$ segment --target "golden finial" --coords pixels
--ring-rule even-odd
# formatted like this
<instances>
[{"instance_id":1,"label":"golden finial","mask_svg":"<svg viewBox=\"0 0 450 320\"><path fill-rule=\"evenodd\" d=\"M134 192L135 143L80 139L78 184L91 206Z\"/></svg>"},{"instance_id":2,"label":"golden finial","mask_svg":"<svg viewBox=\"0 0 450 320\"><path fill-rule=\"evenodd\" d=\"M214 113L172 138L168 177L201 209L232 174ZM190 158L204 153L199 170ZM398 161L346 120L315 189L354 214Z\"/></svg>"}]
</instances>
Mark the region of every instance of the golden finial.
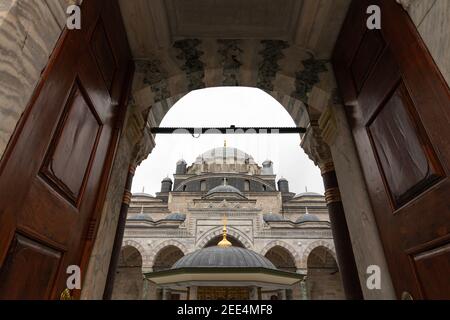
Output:
<instances>
[{"instance_id":1,"label":"golden finial","mask_svg":"<svg viewBox=\"0 0 450 320\"><path fill-rule=\"evenodd\" d=\"M218 244L219 247L225 248L230 247L232 246L231 242L228 241L227 236L227 229L226 224L227 226L227 221L226 216L224 216L223 223L223 238Z\"/></svg>"},{"instance_id":2,"label":"golden finial","mask_svg":"<svg viewBox=\"0 0 450 320\"><path fill-rule=\"evenodd\" d=\"M228 147L227 146L227 142L228 141L224 140L224 148Z\"/></svg>"}]
</instances>

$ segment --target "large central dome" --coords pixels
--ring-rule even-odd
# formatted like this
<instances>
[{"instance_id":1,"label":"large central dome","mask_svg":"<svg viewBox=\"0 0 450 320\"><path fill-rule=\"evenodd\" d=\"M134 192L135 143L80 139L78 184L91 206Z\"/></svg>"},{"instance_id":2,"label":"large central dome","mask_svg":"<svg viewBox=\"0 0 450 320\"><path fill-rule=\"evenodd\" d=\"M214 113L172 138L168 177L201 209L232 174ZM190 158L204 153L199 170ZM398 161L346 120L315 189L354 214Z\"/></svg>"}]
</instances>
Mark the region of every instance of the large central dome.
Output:
<instances>
[{"instance_id":1,"label":"large central dome","mask_svg":"<svg viewBox=\"0 0 450 320\"><path fill-rule=\"evenodd\" d=\"M218 148L211 149L198 156L196 159L195 164L205 164L220 163L235 164L233 163L242 164L256 164L252 156L236 148L226 147L216 147Z\"/></svg>"},{"instance_id":2,"label":"large central dome","mask_svg":"<svg viewBox=\"0 0 450 320\"><path fill-rule=\"evenodd\" d=\"M261 169L255 161L253 157L243 151L236 148L229 147L223 146L225 147L218 147L207 151L198 156L192 166L187 170L189 174L216 173L243 173L253 175L260 174Z\"/></svg>"},{"instance_id":3,"label":"large central dome","mask_svg":"<svg viewBox=\"0 0 450 320\"><path fill-rule=\"evenodd\" d=\"M183 257L173 265L172 269L185 268L219 267L226 268L257 268L276 269L272 262L263 256L251 250L238 247L223 247L215 246L202 249L194 252Z\"/></svg>"}]
</instances>

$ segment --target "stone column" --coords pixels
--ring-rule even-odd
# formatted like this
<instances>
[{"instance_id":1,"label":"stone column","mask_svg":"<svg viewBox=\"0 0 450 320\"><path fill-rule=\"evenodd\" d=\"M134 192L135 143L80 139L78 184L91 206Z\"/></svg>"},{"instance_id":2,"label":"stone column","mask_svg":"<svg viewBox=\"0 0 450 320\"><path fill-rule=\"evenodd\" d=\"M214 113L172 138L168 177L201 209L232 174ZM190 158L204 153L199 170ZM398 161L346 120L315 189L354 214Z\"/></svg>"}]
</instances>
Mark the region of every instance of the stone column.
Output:
<instances>
[{"instance_id":1,"label":"stone column","mask_svg":"<svg viewBox=\"0 0 450 320\"><path fill-rule=\"evenodd\" d=\"M120 256L124 233L128 210L131 199L131 187L135 172L137 166L133 164L129 166L125 189L122 201L117 228L114 241L113 248L108 273L103 299L106 300L111 300L114 284L115 276Z\"/></svg>"},{"instance_id":2,"label":"stone column","mask_svg":"<svg viewBox=\"0 0 450 320\"><path fill-rule=\"evenodd\" d=\"M153 135L149 131L147 125L140 112L136 111L131 113L127 122L127 128L125 133L131 145L134 145L131 157L131 164L129 165L128 172L124 188L123 196L113 245L107 277L105 288L103 295L103 300L111 300L114 284L115 276L120 255L123 239L128 211L132 196L131 192L131 188L136 168L148 155L154 147L155 143Z\"/></svg>"},{"instance_id":3,"label":"stone column","mask_svg":"<svg viewBox=\"0 0 450 320\"><path fill-rule=\"evenodd\" d=\"M343 206L341 200L339 188L330 151L328 146L322 139L321 132L317 121L311 120L311 123L302 141L302 147L308 155L320 169L324 181L325 191L325 196L328 209L339 268L345 293L347 299L352 300L364 299L361 288L349 233Z\"/></svg>"},{"instance_id":4,"label":"stone column","mask_svg":"<svg viewBox=\"0 0 450 320\"><path fill-rule=\"evenodd\" d=\"M309 300L308 290L307 286L306 277L300 282L301 301L302 300Z\"/></svg>"},{"instance_id":5,"label":"stone column","mask_svg":"<svg viewBox=\"0 0 450 320\"><path fill-rule=\"evenodd\" d=\"M258 300L258 287L254 286L250 288L250 300Z\"/></svg>"},{"instance_id":6,"label":"stone column","mask_svg":"<svg viewBox=\"0 0 450 320\"><path fill-rule=\"evenodd\" d=\"M190 288L189 286L189 300L197 300L197 289L199 289L195 286L191 286Z\"/></svg>"},{"instance_id":7,"label":"stone column","mask_svg":"<svg viewBox=\"0 0 450 320\"><path fill-rule=\"evenodd\" d=\"M279 291L278 294L279 300L287 300L286 295L286 291L287 290L283 289Z\"/></svg>"}]
</instances>

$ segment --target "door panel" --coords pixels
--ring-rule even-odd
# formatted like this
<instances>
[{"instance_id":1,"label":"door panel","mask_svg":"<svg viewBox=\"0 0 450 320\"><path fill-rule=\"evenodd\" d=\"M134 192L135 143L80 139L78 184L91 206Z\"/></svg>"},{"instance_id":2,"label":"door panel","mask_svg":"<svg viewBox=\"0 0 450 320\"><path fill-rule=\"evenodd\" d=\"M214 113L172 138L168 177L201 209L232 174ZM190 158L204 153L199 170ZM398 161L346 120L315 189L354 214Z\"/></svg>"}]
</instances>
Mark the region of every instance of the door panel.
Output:
<instances>
[{"instance_id":1,"label":"door panel","mask_svg":"<svg viewBox=\"0 0 450 320\"><path fill-rule=\"evenodd\" d=\"M125 100L131 58L125 33L116 1L102 0L83 1L82 10L83 23L80 31L65 31L18 128L0 167L0 298L15 299L35 299L58 298L66 285L68 265L80 265L83 273L96 225L104 196L118 137L125 106L118 103Z\"/></svg>"},{"instance_id":2,"label":"door panel","mask_svg":"<svg viewBox=\"0 0 450 320\"><path fill-rule=\"evenodd\" d=\"M399 298L406 292L416 299L427 299L450 298L449 260L450 222L450 182L448 178L450 171L450 151L448 138L450 134L450 91L406 12L393 0L361 0L353 2L337 43L333 58L333 63L360 159L392 279ZM366 29L367 7L374 4L380 6L382 11L382 30L370 30Z\"/></svg>"}]
</instances>

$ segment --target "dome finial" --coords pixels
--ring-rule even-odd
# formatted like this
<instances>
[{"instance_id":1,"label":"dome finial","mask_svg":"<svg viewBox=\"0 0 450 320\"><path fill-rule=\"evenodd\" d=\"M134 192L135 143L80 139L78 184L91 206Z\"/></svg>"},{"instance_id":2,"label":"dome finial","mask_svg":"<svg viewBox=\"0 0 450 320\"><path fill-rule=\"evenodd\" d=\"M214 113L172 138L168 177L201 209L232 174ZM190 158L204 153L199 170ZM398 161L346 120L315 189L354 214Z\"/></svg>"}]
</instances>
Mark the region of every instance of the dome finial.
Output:
<instances>
[{"instance_id":1,"label":"dome finial","mask_svg":"<svg viewBox=\"0 0 450 320\"><path fill-rule=\"evenodd\" d=\"M224 148L228 147L227 146L227 140L224 140Z\"/></svg>"},{"instance_id":2,"label":"dome finial","mask_svg":"<svg viewBox=\"0 0 450 320\"><path fill-rule=\"evenodd\" d=\"M230 247L232 246L231 242L228 241L227 236L227 220L226 215L224 215L223 224L223 238L218 244L219 247L225 248Z\"/></svg>"},{"instance_id":3,"label":"dome finial","mask_svg":"<svg viewBox=\"0 0 450 320\"><path fill-rule=\"evenodd\" d=\"M227 184L227 179L228 178L224 177L224 184L222 185L226 186Z\"/></svg>"}]
</instances>

